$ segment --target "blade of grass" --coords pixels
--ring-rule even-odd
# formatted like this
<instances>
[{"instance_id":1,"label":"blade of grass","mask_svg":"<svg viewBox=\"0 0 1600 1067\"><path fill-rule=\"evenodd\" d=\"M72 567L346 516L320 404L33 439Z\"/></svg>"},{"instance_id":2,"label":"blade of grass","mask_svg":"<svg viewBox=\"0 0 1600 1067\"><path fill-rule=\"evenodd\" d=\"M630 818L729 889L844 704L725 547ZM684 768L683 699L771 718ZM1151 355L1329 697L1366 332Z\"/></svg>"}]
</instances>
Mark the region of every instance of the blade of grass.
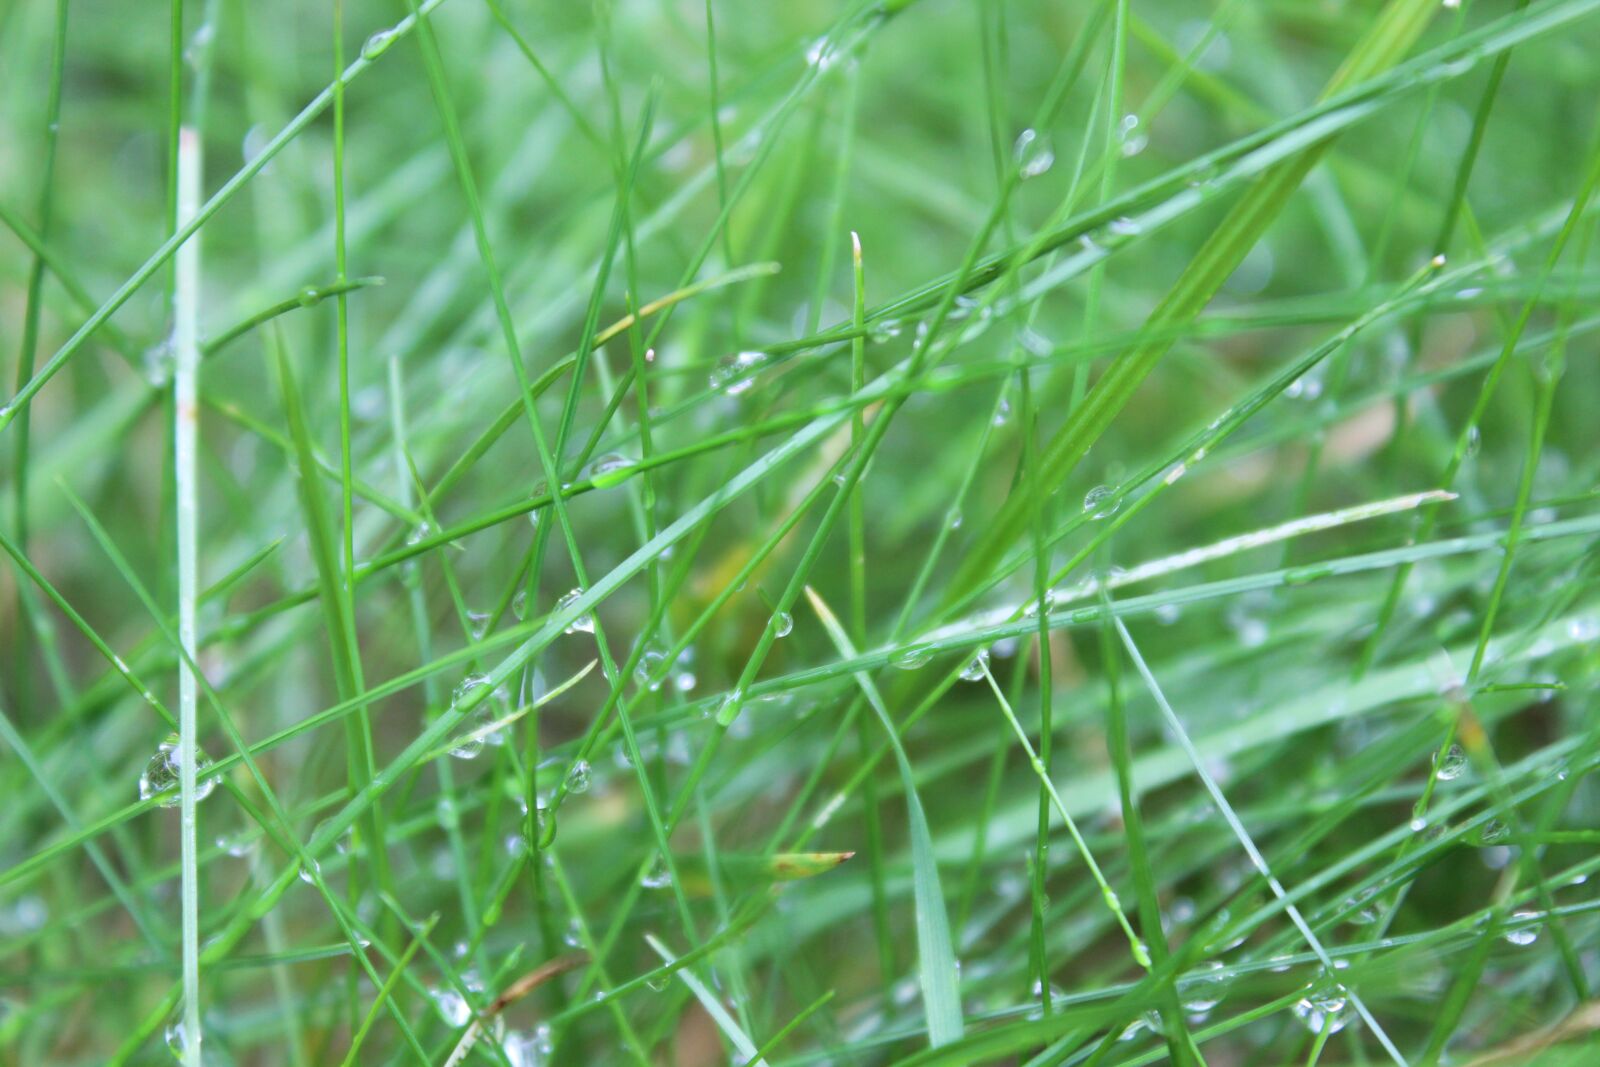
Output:
<instances>
[{"instance_id":1,"label":"blade of grass","mask_svg":"<svg viewBox=\"0 0 1600 1067\"><path fill-rule=\"evenodd\" d=\"M886 732L895 757L905 797L912 856L919 980L929 1043L934 1048L959 1040L964 1031L956 965L940 878L926 816L916 787L915 776L894 725L873 681L865 672L857 672L855 679ZM856 655L851 641L827 604L808 585L804 593L842 658Z\"/></svg>"}]
</instances>

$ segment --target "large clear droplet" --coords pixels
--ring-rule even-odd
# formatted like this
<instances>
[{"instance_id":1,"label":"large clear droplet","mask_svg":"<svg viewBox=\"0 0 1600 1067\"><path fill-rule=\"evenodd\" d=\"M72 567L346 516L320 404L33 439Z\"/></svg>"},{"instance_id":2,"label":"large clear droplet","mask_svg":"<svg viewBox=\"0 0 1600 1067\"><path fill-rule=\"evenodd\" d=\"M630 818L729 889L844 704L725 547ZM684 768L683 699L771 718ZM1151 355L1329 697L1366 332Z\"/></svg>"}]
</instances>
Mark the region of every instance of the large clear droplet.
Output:
<instances>
[{"instance_id":1,"label":"large clear droplet","mask_svg":"<svg viewBox=\"0 0 1600 1067\"><path fill-rule=\"evenodd\" d=\"M990 657L989 649L980 647L959 673L961 680L972 682L982 681L985 677Z\"/></svg>"},{"instance_id":2,"label":"large clear droplet","mask_svg":"<svg viewBox=\"0 0 1600 1067\"><path fill-rule=\"evenodd\" d=\"M181 761L179 734L171 733L163 740L141 774L138 785L140 798L145 801L170 789L174 791L158 800L158 805L164 807L177 807L182 801L176 788L179 784ZM203 771L211 764L204 752L196 748L197 763L195 797L197 803L209 796L220 782L220 776L204 776Z\"/></svg>"},{"instance_id":3,"label":"large clear droplet","mask_svg":"<svg viewBox=\"0 0 1600 1067\"><path fill-rule=\"evenodd\" d=\"M569 793L578 794L586 793L590 788L592 775L590 764L585 760L580 759L573 763L567 773L565 780L566 788Z\"/></svg>"},{"instance_id":4,"label":"large clear droplet","mask_svg":"<svg viewBox=\"0 0 1600 1067\"><path fill-rule=\"evenodd\" d=\"M1435 777L1441 781L1450 781L1458 778L1465 772L1468 762L1467 758L1460 745L1452 744L1446 751L1442 758L1436 758Z\"/></svg>"},{"instance_id":5,"label":"large clear droplet","mask_svg":"<svg viewBox=\"0 0 1600 1067\"><path fill-rule=\"evenodd\" d=\"M609 453L592 460L583 474L599 489L623 480L635 465L633 460L619 453Z\"/></svg>"},{"instance_id":6,"label":"large clear droplet","mask_svg":"<svg viewBox=\"0 0 1600 1067\"><path fill-rule=\"evenodd\" d=\"M593 633L595 628L592 614L583 614L573 619L566 627L564 632L568 634L581 633ZM563 611L583 596L584 592L583 588L575 588L559 599L556 605L556 612Z\"/></svg>"},{"instance_id":7,"label":"large clear droplet","mask_svg":"<svg viewBox=\"0 0 1600 1067\"><path fill-rule=\"evenodd\" d=\"M891 654L889 661L892 666L904 670L913 670L918 669L927 664L931 657L931 652L924 646L911 646L904 649L899 650Z\"/></svg>"},{"instance_id":8,"label":"large clear droplet","mask_svg":"<svg viewBox=\"0 0 1600 1067\"><path fill-rule=\"evenodd\" d=\"M1504 938L1510 944L1521 947L1534 943L1538 937L1538 927L1533 925L1524 925L1506 931ZM1521 923L1528 923L1539 918L1539 913L1534 911L1518 911L1512 914L1512 920Z\"/></svg>"},{"instance_id":9,"label":"large clear droplet","mask_svg":"<svg viewBox=\"0 0 1600 1067\"><path fill-rule=\"evenodd\" d=\"M650 870L641 880L641 885L648 889L662 889L671 885L672 880L670 872L664 863L658 858Z\"/></svg>"},{"instance_id":10,"label":"large clear droplet","mask_svg":"<svg viewBox=\"0 0 1600 1067\"><path fill-rule=\"evenodd\" d=\"M464 678L455 688L452 693L452 707L460 707L469 700L478 689L488 684L491 678L486 674L472 674Z\"/></svg>"},{"instance_id":11,"label":"large clear droplet","mask_svg":"<svg viewBox=\"0 0 1600 1067\"><path fill-rule=\"evenodd\" d=\"M666 657L664 652L657 649L647 649L640 656L634 670L634 679L639 686L653 692L660 690L661 680L655 677Z\"/></svg>"},{"instance_id":12,"label":"large clear droplet","mask_svg":"<svg viewBox=\"0 0 1600 1067\"><path fill-rule=\"evenodd\" d=\"M1294 1013L1313 1034L1334 1033L1344 1028L1349 1019L1346 1013L1347 996L1342 987L1335 986L1329 989L1310 991L1293 1006Z\"/></svg>"},{"instance_id":13,"label":"large clear droplet","mask_svg":"<svg viewBox=\"0 0 1600 1067\"><path fill-rule=\"evenodd\" d=\"M1182 1004L1186 1011L1196 1013L1210 1012L1221 1001L1227 982L1222 962L1211 960L1201 965L1199 974L1186 982L1183 987L1184 998Z\"/></svg>"},{"instance_id":14,"label":"large clear droplet","mask_svg":"<svg viewBox=\"0 0 1600 1067\"><path fill-rule=\"evenodd\" d=\"M1116 497L1114 488L1107 485L1101 485L1088 490L1083 501L1083 510L1091 519L1098 520L1113 516L1120 507L1121 499Z\"/></svg>"}]
</instances>

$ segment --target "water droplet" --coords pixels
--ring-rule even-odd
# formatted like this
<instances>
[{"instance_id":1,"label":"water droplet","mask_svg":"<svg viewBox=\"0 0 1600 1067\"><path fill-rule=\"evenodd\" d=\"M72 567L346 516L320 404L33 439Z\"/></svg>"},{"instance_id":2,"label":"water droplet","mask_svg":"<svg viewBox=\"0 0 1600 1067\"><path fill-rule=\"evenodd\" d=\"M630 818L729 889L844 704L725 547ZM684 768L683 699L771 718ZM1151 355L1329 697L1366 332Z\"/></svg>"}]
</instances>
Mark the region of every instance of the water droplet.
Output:
<instances>
[{"instance_id":1,"label":"water droplet","mask_svg":"<svg viewBox=\"0 0 1600 1067\"><path fill-rule=\"evenodd\" d=\"M500 1042L507 1063L512 1067L545 1067L549 1050L543 1045L535 1034L528 1034L513 1030L508 1030Z\"/></svg>"},{"instance_id":2,"label":"water droplet","mask_svg":"<svg viewBox=\"0 0 1600 1067\"><path fill-rule=\"evenodd\" d=\"M1241 644L1246 648L1257 648L1266 643L1269 635L1269 627L1265 621L1241 604L1236 604L1227 611L1227 621Z\"/></svg>"},{"instance_id":3,"label":"water droplet","mask_svg":"<svg viewBox=\"0 0 1600 1067\"><path fill-rule=\"evenodd\" d=\"M1111 486L1101 485L1088 490L1083 501L1083 510L1094 520L1104 519L1113 515L1119 510L1121 501L1115 495L1115 491Z\"/></svg>"},{"instance_id":4,"label":"water droplet","mask_svg":"<svg viewBox=\"0 0 1600 1067\"><path fill-rule=\"evenodd\" d=\"M892 653L889 659L890 665L903 670L913 670L918 669L927 664L931 657L931 652L924 646L911 646Z\"/></svg>"},{"instance_id":5,"label":"water droplet","mask_svg":"<svg viewBox=\"0 0 1600 1067\"><path fill-rule=\"evenodd\" d=\"M676 672L672 675L673 686L679 693L686 693L692 691L697 683L697 677L692 670L683 669Z\"/></svg>"},{"instance_id":6,"label":"water droplet","mask_svg":"<svg viewBox=\"0 0 1600 1067\"><path fill-rule=\"evenodd\" d=\"M514 595L511 606L514 615L519 621L526 619L527 605L527 593L526 589L521 589Z\"/></svg>"},{"instance_id":7,"label":"water droplet","mask_svg":"<svg viewBox=\"0 0 1600 1067\"><path fill-rule=\"evenodd\" d=\"M648 649L642 652L634 670L634 679L639 686L653 692L660 690L661 680L656 676L667 655L658 649Z\"/></svg>"},{"instance_id":8,"label":"water droplet","mask_svg":"<svg viewBox=\"0 0 1600 1067\"><path fill-rule=\"evenodd\" d=\"M992 425L997 427L1004 426L1009 420L1011 412L1011 408L1007 398L1001 398L992 417Z\"/></svg>"},{"instance_id":9,"label":"water droplet","mask_svg":"<svg viewBox=\"0 0 1600 1067\"><path fill-rule=\"evenodd\" d=\"M821 36L808 47L806 54L806 62L820 71L826 71L832 67L838 58L838 51L836 47L827 36Z\"/></svg>"},{"instance_id":10,"label":"water droplet","mask_svg":"<svg viewBox=\"0 0 1600 1067\"><path fill-rule=\"evenodd\" d=\"M1368 888L1346 901L1345 907L1351 910L1344 920L1352 925L1363 926L1370 925L1376 922L1380 917L1377 907L1371 903L1376 894L1376 889Z\"/></svg>"},{"instance_id":11,"label":"water droplet","mask_svg":"<svg viewBox=\"0 0 1600 1067\"><path fill-rule=\"evenodd\" d=\"M1490 819L1480 827L1479 838L1483 843L1497 843L1503 841L1509 837L1510 831L1506 824L1498 819Z\"/></svg>"},{"instance_id":12,"label":"water droplet","mask_svg":"<svg viewBox=\"0 0 1600 1067\"><path fill-rule=\"evenodd\" d=\"M668 971L654 975L646 980L646 984L651 991L661 992L667 989L671 982L671 975Z\"/></svg>"},{"instance_id":13,"label":"water droplet","mask_svg":"<svg viewBox=\"0 0 1600 1067\"><path fill-rule=\"evenodd\" d=\"M1024 180L1046 173L1053 165L1056 158L1048 138L1030 128L1023 130L1014 143L1014 159L1018 167L1019 176Z\"/></svg>"},{"instance_id":14,"label":"water droplet","mask_svg":"<svg viewBox=\"0 0 1600 1067\"><path fill-rule=\"evenodd\" d=\"M1181 616L1181 610L1177 604L1166 603L1158 606L1155 610L1155 616L1160 625L1169 626L1175 624Z\"/></svg>"},{"instance_id":15,"label":"water droplet","mask_svg":"<svg viewBox=\"0 0 1600 1067\"><path fill-rule=\"evenodd\" d=\"M363 59L371 61L382 55L394 42L397 38L397 32L392 28L377 31L367 38L360 50L360 54Z\"/></svg>"},{"instance_id":16,"label":"water droplet","mask_svg":"<svg viewBox=\"0 0 1600 1067\"><path fill-rule=\"evenodd\" d=\"M215 26L209 22L205 22L197 29L184 49L184 59L189 66L198 69L215 38Z\"/></svg>"},{"instance_id":17,"label":"water droplet","mask_svg":"<svg viewBox=\"0 0 1600 1067\"><path fill-rule=\"evenodd\" d=\"M1600 637L1600 620L1587 616L1580 616L1569 621L1567 629L1568 635L1574 642L1583 643L1590 643Z\"/></svg>"},{"instance_id":18,"label":"water droplet","mask_svg":"<svg viewBox=\"0 0 1600 1067\"><path fill-rule=\"evenodd\" d=\"M1137 235L1142 232L1142 225L1137 221L1128 217L1119 217L1112 220L1108 225L1109 232L1118 236L1129 237Z\"/></svg>"},{"instance_id":19,"label":"water droplet","mask_svg":"<svg viewBox=\"0 0 1600 1067\"><path fill-rule=\"evenodd\" d=\"M744 704L744 695L741 689L735 688L728 692L716 710L715 719L718 724L724 726L730 726L738 717ZM708 706L705 714L711 714Z\"/></svg>"},{"instance_id":20,"label":"water droplet","mask_svg":"<svg viewBox=\"0 0 1600 1067\"><path fill-rule=\"evenodd\" d=\"M1466 769L1468 763L1466 755L1460 745L1452 744L1446 751L1442 759L1436 755L1435 777L1440 781L1450 781L1459 778Z\"/></svg>"},{"instance_id":21,"label":"water droplet","mask_svg":"<svg viewBox=\"0 0 1600 1067\"><path fill-rule=\"evenodd\" d=\"M44 926L49 916L49 909L43 898L35 894L28 894L19 898L9 907L0 911L0 935L17 936L35 932ZM3 1022L4 1011L0 1009L0 1022ZM0 1001L1 1008L4 1001Z\"/></svg>"},{"instance_id":22,"label":"water droplet","mask_svg":"<svg viewBox=\"0 0 1600 1067\"><path fill-rule=\"evenodd\" d=\"M459 825L459 813L455 804L449 797L440 797L435 803L435 813L438 824L446 831L456 829Z\"/></svg>"},{"instance_id":23,"label":"water droplet","mask_svg":"<svg viewBox=\"0 0 1600 1067\"><path fill-rule=\"evenodd\" d=\"M1133 157L1142 152L1148 144L1148 136L1137 131L1141 122L1136 114L1126 114L1119 123L1119 139L1121 143L1121 154L1125 157Z\"/></svg>"},{"instance_id":24,"label":"water droplet","mask_svg":"<svg viewBox=\"0 0 1600 1067\"><path fill-rule=\"evenodd\" d=\"M175 355L170 338L144 349L141 358L142 370L147 381L153 388L162 389L170 382L175 362Z\"/></svg>"},{"instance_id":25,"label":"water droplet","mask_svg":"<svg viewBox=\"0 0 1600 1067\"><path fill-rule=\"evenodd\" d=\"M988 648L980 648L965 665L960 672L961 680L972 682L982 681L985 677L990 658L990 654Z\"/></svg>"},{"instance_id":26,"label":"water droplet","mask_svg":"<svg viewBox=\"0 0 1600 1067\"><path fill-rule=\"evenodd\" d=\"M406 541L406 545L416 545L431 535L432 531L431 525L427 522L423 522L412 530L408 535Z\"/></svg>"},{"instance_id":27,"label":"water droplet","mask_svg":"<svg viewBox=\"0 0 1600 1067\"><path fill-rule=\"evenodd\" d=\"M240 858L249 854L259 839L247 830L242 830L232 834L219 835L215 840L216 845L231 857Z\"/></svg>"},{"instance_id":28,"label":"water droplet","mask_svg":"<svg viewBox=\"0 0 1600 1067\"><path fill-rule=\"evenodd\" d=\"M768 361L767 353L759 351L742 351L720 361L709 377L709 386L713 391L722 390L731 395L738 395L748 390L753 383L755 373Z\"/></svg>"},{"instance_id":29,"label":"water droplet","mask_svg":"<svg viewBox=\"0 0 1600 1067\"><path fill-rule=\"evenodd\" d=\"M1295 399L1316 400L1322 393L1322 383L1319 377L1309 372L1289 383L1285 388L1283 394L1286 398Z\"/></svg>"},{"instance_id":30,"label":"water droplet","mask_svg":"<svg viewBox=\"0 0 1600 1067\"><path fill-rule=\"evenodd\" d=\"M788 636L793 630L793 619L790 613L780 611L773 616L774 638L782 638Z\"/></svg>"},{"instance_id":31,"label":"water droplet","mask_svg":"<svg viewBox=\"0 0 1600 1067\"><path fill-rule=\"evenodd\" d=\"M621 453L608 453L593 460L586 468L584 474L597 488L604 488L622 481L628 477L635 465L635 461Z\"/></svg>"},{"instance_id":32,"label":"water droplet","mask_svg":"<svg viewBox=\"0 0 1600 1067\"><path fill-rule=\"evenodd\" d=\"M1184 983L1184 996L1182 1004L1185 1011L1198 1013L1211 1011L1221 1001L1227 982L1222 963L1213 960L1202 963L1199 974Z\"/></svg>"},{"instance_id":33,"label":"water droplet","mask_svg":"<svg viewBox=\"0 0 1600 1067\"><path fill-rule=\"evenodd\" d=\"M441 1017L452 1027L460 1027L465 1025L471 1017L471 1011L464 998L454 990L442 988L432 988L429 993Z\"/></svg>"},{"instance_id":34,"label":"water droplet","mask_svg":"<svg viewBox=\"0 0 1600 1067\"><path fill-rule=\"evenodd\" d=\"M489 683L490 679L487 674L472 674L465 677L455 688L452 693L452 708L457 708L463 705L476 691Z\"/></svg>"},{"instance_id":35,"label":"water droplet","mask_svg":"<svg viewBox=\"0 0 1600 1067\"><path fill-rule=\"evenodd\" d=\"M592 614L583 614L573 619L566 627L564 632L568 634L594 632L594 620ZM583 588L575 588L557 601L555 611L561 612L576 602L584 593Z\"/></svg>"},{"instance_id":36,"label":"water droplet","mask_svg":"<svg viewBox=\"0 0 1600 1067\"><path fill-rule=\"evenodd\" d=\"M1421 816L1417 816L1410 820L1408 827L1411 833L1418 834L1422 833L1427 829L1428 825L1427 820Z\"/></svg>"},{"instance_id":37,"label":"water droplet","mask_svg":"<svg viewBox=\"0 0 1600 1067\"><path fill-rule=\"evenodd\" d=\"M1041 602L1035 598L1028 601L1024 607L1024 616L1031 619L1039 616L1041 609ZM1047 615L1055 605L1055 591L1047 589L1043 595L1042 604L1042 609Z\"/></svg>"},{"instance_id":38,"label":"water droplet","mask_svg":"<svg viewBox=\"0 0 1600 1067\"><path fill-rule=\"evenodd\" d=\"M1330 989L1311 991L1293 1006L1294 1013L1313 1034L1335 1033L1344 1028L1349 1019L1345 1012L1347 996L1342 987L1335 986Z\"/></svg>"},{"instance_id":39,"label":"water droplet","mask_svg":"<svg viewBox=\"0 0 1600 1067\"><path fill-rule=\"evenodd\" d=\"M1481 444L1481 432L1479 427L1475 424L1468 428L1465 443L1464 456L1468 458L1475 456L1479 451Z\"/></svg>"},{"instance_id":40,"label":"water droplet","mask_svg":"<svg viewBox=\"0 0 1600 1067\"><path fill-rule=\"evenodd\" d=\"M181 758L178 735L174 732L161 742L140 776L138 786L140 799L148 800L170 788L172 792L158 800L158 805L164 807L180 806L181 798L176 788L180 779ZM197 803L210 795L221 781L220 776L203 777L202 773L212 761L197 747L195 797Z\"/></svg>"},{"instance_id":41,"label":"water droplet","mask_svg":"<svg viewBox=\"0 0 1600 1067\"><path fill-rule=\"evenodd\" d=\"M308 858L301 866L297 873L299 880L306 884L314 884L316 877L321 871L320 862L314 858Z\"/></svg>"},{"instance_id":42,"label":"water droplet","mask_svg":"<svg viewBox=\"0 0 1600 1067\"><path fill-rule=\"evenodd\" d=\"M250 126L243 136L241 144L241 157L244 164L248 165L261 155L270 140L268 134L260 124Z\"/></svg>"},{"instance_id":43,"label":"water droplet","mask_svg":"<svg viewBox=\"0 0 1600 1067\"><path fill-rule=\"evenodd\" d=\"M903 331L903 326L900 320L891 318L876 320L868 325L868 338L872 343L879 344L885 343L901 335Z\"/></svg>"},{"instance_id":44,"label":"water droplet","mask_svg":"<svg viewBox=\"0 0 1600 1067\"><path fill-rule=\"evenodd\" d=\"M671 874L662 860L657 858L649 871L641 880L641 885L647 889L662 889L671 885L672 881Z\"/></svg>"},{"instance_id":45,"label":"water droplet","mask_svg":"<svg viewBox=\"0 0 1600 1067\"><path fill-rule=\"evenodd\" d=\"M1537 940L1539 932L1538 927L1534 925L1528 925L1507 930L1504 935L1505 940L1509 943L1516 946L1524 946L1532 944ZM1513 921L1522 922L1528 922L1540 918L1540 913L1533 911L1516 911L1511 917Z\"/></svg>"},{"instance_id":46,"label":"water droplet","mask_svg":"<svg viewBox=\"0 0 1600 1067\"><path fill-rule=\"evenodd\" d=\"M179 1020L168 1025L165 1031L165 1041L168 1048L174 1058L180 1061L184 1059L187 1048L183 1021Z\"/></svg>"},{"instance_id":47,"label":"water droplet","mask_svg":"<svg viewBox=\"0 0 1600 1067\"><path fill-rule=\"evenodd\" d=\"M480 640L486 635L491 619L491 613L468 611L467 615L468 627L471 639L475 641Z\"/></svg>"},{"instance_id":48,"label":"water droplet","mask_svg":"<svg viewBox=\"0 0 1600 1067\"><path fill-rule=\"evenodd\" d=\"M569 793L578 794L586 793L591 785L591 766L587 761L580 759L573 763L567 773L565 780L566 789Z\"/></svg>"}]
</instances>

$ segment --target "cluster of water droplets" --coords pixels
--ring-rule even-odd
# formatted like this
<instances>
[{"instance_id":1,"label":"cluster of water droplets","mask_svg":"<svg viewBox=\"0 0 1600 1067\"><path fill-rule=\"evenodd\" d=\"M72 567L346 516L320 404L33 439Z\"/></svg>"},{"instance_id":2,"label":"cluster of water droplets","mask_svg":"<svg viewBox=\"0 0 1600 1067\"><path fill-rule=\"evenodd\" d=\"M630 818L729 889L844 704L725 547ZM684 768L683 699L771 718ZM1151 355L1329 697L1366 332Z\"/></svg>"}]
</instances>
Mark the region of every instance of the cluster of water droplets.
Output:
<instances>
[{"instance_id":1,"label":"cluster of water droplets","mask_svg":"<svg viewBox=\"0 0 1600 1067\"><path fill-rule=\"evenodd\" d=\"M501 1039L500 1044L506 1060L513 1067L541 1067L548 1063L554 1048L554 1043L551 1028L548 1024L540 1024L531 1031L508 1030Z\"/></svg>"},{"instance_id":2,"label":"cluster of water droplets","mask_svg":"<svg viewBox=\"0 0 1600 1067\"><path fill-rule=\"evenodd\" d=\"M178 785L181 771L180 739L177 733L171 733L160 743L141 774L138 785L140 798L145 801ZM197 802L209 796L220 782L220 776L203 777L203 771L211 762L197 746L196 753L197 762L195 796ZM180 794L174 791L157 801L159 806L176 808L181 802Z\"/></svg>"}]
</instances>

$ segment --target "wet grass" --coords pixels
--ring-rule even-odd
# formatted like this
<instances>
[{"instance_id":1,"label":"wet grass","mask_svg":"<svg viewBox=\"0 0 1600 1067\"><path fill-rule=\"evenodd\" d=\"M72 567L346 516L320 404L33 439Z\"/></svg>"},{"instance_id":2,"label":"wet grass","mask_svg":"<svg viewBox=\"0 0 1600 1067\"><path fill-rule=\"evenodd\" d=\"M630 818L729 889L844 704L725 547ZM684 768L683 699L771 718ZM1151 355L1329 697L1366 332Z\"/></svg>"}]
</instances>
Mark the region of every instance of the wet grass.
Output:
<instances>
[{"instance_id":1,"label":"wet grass","mask_svg":"<svg viewBox=\"0 0 1600 1067\"><path fill-rule=\"evenodd\" d=\"M0 11L0 336L10 396L0 407L0 796L0 1062L21 1064L606 1063L715 1064L1580 1063L1595 1054L1597 651L1595 233L1598 0L1177 5L911 0L750 7L720 3L183 5L113 16L61 0Z\"/></svg>"}]
</instances>

